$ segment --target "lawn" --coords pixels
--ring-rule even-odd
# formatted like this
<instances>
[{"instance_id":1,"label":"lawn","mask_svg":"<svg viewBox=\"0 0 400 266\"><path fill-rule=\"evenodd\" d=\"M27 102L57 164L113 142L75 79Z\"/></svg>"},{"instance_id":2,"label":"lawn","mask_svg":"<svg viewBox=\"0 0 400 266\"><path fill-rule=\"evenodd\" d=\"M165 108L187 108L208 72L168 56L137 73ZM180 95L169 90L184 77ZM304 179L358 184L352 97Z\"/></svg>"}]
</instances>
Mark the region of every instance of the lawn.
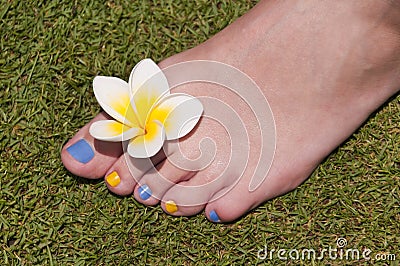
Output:
<instances>
[{"instance_id":1,"label":"lawn","mask_svg":"<svg viewBox=\"0 0 400 266\"><path fill-rule=\"evenodd\" d=\"M0 179L0 265L252 265L256 264L323 265L355 265L377 263L375 256L394 254L400 261L400 214L399 207L400 155L400 96L395 97L374 114L359 130L320 165L309 179L293 192L268 202L233 224L212 224L202 215L178 218L168 216L158 207L146 207L138 203L131 197L119 197L109 193L102 180L88 181L73 175L64 168L60 159L60 151L63 145L81 127L100 111L90 85L95 75L110 75L127 79L132 67L145 56L157 61L197 45L225 27L252 7L256 1L240 0L233 4L228 1L175 1L171 0L149 1L42 1L1 0L0 13L0 150L1 154ZM275 252L271 258L262 258L265 249L286 250L286 256L296 257L295 251L332 249L337 248L337 238L343 238L348 242L345 247L362 251L371 249L370 260L329 259L327 253L322 260L280 260ZM398 265L388 259L378 263Z\"/></svg>"}]
</instances>

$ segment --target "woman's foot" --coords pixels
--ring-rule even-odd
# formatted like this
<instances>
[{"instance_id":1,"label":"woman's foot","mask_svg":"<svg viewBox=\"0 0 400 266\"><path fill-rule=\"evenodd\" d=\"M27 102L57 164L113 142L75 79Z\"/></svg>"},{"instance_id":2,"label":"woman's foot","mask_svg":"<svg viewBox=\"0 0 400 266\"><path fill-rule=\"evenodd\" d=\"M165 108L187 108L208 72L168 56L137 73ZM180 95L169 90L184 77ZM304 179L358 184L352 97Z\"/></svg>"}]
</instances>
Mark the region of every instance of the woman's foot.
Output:
<instances>
[{"instance_id":1,"label":"woman's foot","mask_svg":"<svg viewBox=\"0 0 400 266\"><path fill-rule=\"evenodd\" d=\"M77 175L88 178L99 178L105 176L106 184L111 191L120 195L134 194L136 199L146 205L154 205L160 202L163 209L173 215L193 215L205 209L206 216L213 222L234 220L265 201L294 189L306 179L321 160L354 132L371 113L399 90L400 35L398 7L392 7L389 2L376 0L358 1L310 1L295 3L291 1L262 1L253 9L224 30L206 42L192 49L167 59L159 64L162 69L180 62L195 60L208 60L221 62L236 67L251 77L260 87L272 110L276 128L276 147L274 159L268 175L255 191L250 191L249 186L258 162L261 144L260 133L268 129L257 127L257 114L245 101L246 95L240 96L225 88L214 84L195 83L178 86L172 92L183 92L202 98L218 99L235 110L247 131L249 146L239 147L231 145L232 132L227 132L225 126L210 118L203 117L196 128L179 142L179 149L172 143L166 145L169 160L163 151L153 157L150 163L147 159L135 159L125 155L121 143L111 143L94 140L88 130L92 121L111 119L102 112L78 132L65 146L62 152L62 160L67 169ZM195 159L208 151L198 144L208 138L214 141L216 153L211 163L203 169L182 169L176 166L176 162L182 154L190 159ZM221 110L221 117L232 116L227 110ZM242 162L241 155L246 159L246 169L239 167Z\"/></svg>"}]
</instances>

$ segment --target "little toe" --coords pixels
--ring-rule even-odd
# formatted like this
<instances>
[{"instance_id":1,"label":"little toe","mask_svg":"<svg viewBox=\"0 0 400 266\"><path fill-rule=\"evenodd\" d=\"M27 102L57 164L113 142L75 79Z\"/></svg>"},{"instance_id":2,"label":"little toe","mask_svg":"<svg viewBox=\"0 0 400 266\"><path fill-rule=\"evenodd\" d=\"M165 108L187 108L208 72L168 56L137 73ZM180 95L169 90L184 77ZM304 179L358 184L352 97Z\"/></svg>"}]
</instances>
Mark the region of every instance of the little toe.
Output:
<instances>
[{"instance_id":1,"label":"little toe","mask_svg":"<svg viewBox=\"0 0 400 266\"><path fill-rule=\"evenodd\" d=\"M231 222L239 218L255 207L262 203L255 200L261 197L259 196L253 195L243 186L238 186L221 193L223 195L215 200L213 198L205 208L205 214L207 218L211 221L216 223L223 222Z\"/></svg>"},{"instance_id":2,"label":"little toe","mask_svg":"<svg viewBox=\"0 0 400 266\"><path fill-rule=\"evenodd\" d=\"M301 171L278 171L272 168L270 172L259 188L254 191L250 192L249 187L251 176L245 176L234 186L228 187L215 194L205 208L205 214L208 219L213 222L231 222L239 218L264 202L271 199L284 194L295 189L305 180L304 176L308 176L306 172L302 173Z\"/></svg>"},{"instance_id":3,"label":"little toe","mask_svg":"<svg viewBox=\"0 0 400 266\"><path fill-rule=\"evenodd\" d=\"M79 131L76 135L65 144L61 152L61 158L64 165L70 172L78 176L93 179L103 177L109 168L120 156L123 152L121 143L107 142L96 140L90 135L89 130L90 125L96 121L110 119L103 111L82 128Z\"/></svg>"}]
</instances>

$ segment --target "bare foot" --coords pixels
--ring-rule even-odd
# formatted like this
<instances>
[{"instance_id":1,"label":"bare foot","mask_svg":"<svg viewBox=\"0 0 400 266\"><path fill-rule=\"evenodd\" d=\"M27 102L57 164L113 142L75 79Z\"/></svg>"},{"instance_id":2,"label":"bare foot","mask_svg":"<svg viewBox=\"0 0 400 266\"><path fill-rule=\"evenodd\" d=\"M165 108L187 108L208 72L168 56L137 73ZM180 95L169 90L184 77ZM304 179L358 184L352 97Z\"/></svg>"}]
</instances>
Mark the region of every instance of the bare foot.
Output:
<instances>
[{"instance_id":1,"label":"bare foot","mask_svg":"<svg viewBox=\"0 0 400 266\"><path fill-rule=\"evenodd\" d=\"M136 199L146 205L160 204L164 210L173 215L193 215L205 209L206 216L213 222L225 222L234 220L265 201L294 189L306 179L317 165L334 149L355 131L369 115L400 89L399 69L400 47L399 8L386 1L369 0L363 1L310 1L295 3L291 1L262 1L244 16L206 42L192 49L167 59L158 65L162 68L192 60L208 60L220 62L236 67L251 77L261 89L271 108L275 122L276 138L275 156L267 176L263 176L261 185L254 191L248 190L262 151L260 133L270 129L257 126L257 113L253 113L254 107L246 103L246 95L238 95L222 86L203 83L186 84L174 88L174 92L184 92L195 96L218 100L233 108L247 133L249 146L244 147L232 146L232 132L227 132L226 126L210 118L203 117L196 128L179 142L179 147L173 143L167 143L165 147L168 159L163 151L151 158L152 162L142 159L132 159L125 155L120 143L111 143L94 140L87 130L93 121L111 119L102 113L77 133L65 146L62 152L62 160L67 169L77 175L88 178L97 178L105 176L106 184L111 191L120 195L134 194ZM214 141L216 153L211 162L203 169L182 169L175 164L182 155L194 160L208 149L200 149L199 143L206 138ZM237 161L242 150L247 162L244 170ZM233 116L231 110L220 108L220 117ZM232 177L222 182L221 175ZM205 113L212 112L206 104Z\"/></svg>"}]
</instances>

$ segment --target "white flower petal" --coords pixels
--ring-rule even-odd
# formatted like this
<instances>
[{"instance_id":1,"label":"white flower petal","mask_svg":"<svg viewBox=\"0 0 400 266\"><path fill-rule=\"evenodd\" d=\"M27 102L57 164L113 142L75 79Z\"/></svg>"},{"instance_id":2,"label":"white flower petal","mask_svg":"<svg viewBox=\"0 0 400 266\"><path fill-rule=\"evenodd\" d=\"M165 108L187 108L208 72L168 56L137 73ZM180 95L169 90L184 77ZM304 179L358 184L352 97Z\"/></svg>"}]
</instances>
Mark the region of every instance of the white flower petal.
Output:
<instances>
[{"instance_id":1,"label":"white flower petal","mask_svg":"<svg viewBox=\"0 0 400 266\"><path fill-rule=\"evenodd\" d=\"M146 125L146 134L139 136L135 138L130 141L127 149L130 156L137 158L147 158L153 156L159 152L163 145L165 138L165 133L163 127L160 122L156 121L152 121Z\"/></svg>"},{"instance_id":2,"label":"white flower petal","mask_svg":"<svg viewBox=\"0 0 400 266\"><path fill-rule=\"evenodd\" d=\"M179 93L174 93L162 99L152 111L149 117L149 121L157 120L160 121L165 129L166 135L167 140L171 140L180 138L184 136L190 132L195 126L199 120L201 116L203 111L203 107L200 101L196 98L187 94Z\"/></svg>"},{"instance_id":3,"label":"white flower petal","mask_svg":"<svg viewBox=\"0 0 400 266\"><path fill-rule=\"evenodd\" d=\"M137 63L131 72L129 79L129 85L132 94L135 94L138 89L144 85L147 87L147 90L151 90L157 93L159 97L169 93L169 87L167 79L162 71L155 62L150 59L144 59Z\"/></svg>"},{"instance_id":4,"label":"white flower petal","mask_svg":"<svg viewBox=\"0 0 400 266\"><path fill-rule=\"evenodd\" d=\"M92 136L97 139L107 141L113 141L115 142L128 140L137 136L144 133L142 129L135 127L129 127L117 121L111 120L100 120L102 121L97 121L93 123L90 127L89 131Z\"/></svg>"},{"instance_id":5,"label":"white flower petal","mask_svg":"<svg viewBox=\"0 0 400 266\"><path fill-rule=\"evenodd\" d=\"M114 77L96 76L93 81L93 88L95 96L97 100L105 112L106 112L115 119L122 123L123 123L132 127L137 127L138 123L135 112L133 110L130 99L130 92L128 84L124 81L118 78Z\"/></svg>"},{"instance_id":6,"label":"white flower petal","mask_svg":"<svg viewBox=\"0 0 400 266\"><path fill-rule=\"evenodd\" d=\"M157 64L150 59L144 59L137 64L132 71L129 80L129 85L131 96L131 103L137 115L137 122L143 127L151 110L159 100L166 95L170 94L168 82L164 74Z\"/></svg>"}]
</instances>

